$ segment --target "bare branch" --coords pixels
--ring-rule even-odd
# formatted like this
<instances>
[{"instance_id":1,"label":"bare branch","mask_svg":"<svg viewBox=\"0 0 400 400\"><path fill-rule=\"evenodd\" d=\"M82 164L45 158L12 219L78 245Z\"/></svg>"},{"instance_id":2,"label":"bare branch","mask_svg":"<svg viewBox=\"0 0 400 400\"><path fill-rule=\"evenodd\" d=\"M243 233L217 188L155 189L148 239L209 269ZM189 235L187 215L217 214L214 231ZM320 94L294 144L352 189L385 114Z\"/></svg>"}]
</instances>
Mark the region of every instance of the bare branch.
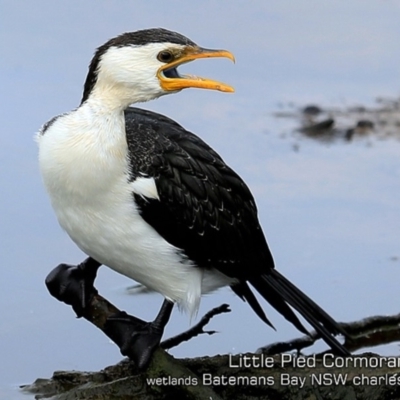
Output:
<instances>
[{"instance_id":1,"label":"bare branch","mask_svg":"<svg viewBox=\"0 0 400 400\"><path fill-rule=\"evenodd\" d=\"M177 346L183 342L191 339L201 334L206 334L211 335L217 332L215 331L204 331L203 329L209 322L214 316L224 313L230 312L229 305L223 303L222 305L213 309L206 313L198 323L188 330L178 335L171 338L167 339L160 344L163 349L169 349Z\"/></svg>"},{"instance_id":2,"label":"bare branch","mask_svg":"<svg viewBox=\"0 0 400 400\"><path fill-rule=\"evenodd\" d=\"M339 323L349 334L352 338L345 340L344 345L348 350L352 352L363 348L376 346L386 344L400 340L400 314L390 316L379 316L369 317L361 320L348 323ZM313 345L320 337L315 331L312 331L310 336L306 336L285 342L278 342L259 348L257 352L269 355L272 355L295 350L300 351Z\"/></svg>"}]
</instances>

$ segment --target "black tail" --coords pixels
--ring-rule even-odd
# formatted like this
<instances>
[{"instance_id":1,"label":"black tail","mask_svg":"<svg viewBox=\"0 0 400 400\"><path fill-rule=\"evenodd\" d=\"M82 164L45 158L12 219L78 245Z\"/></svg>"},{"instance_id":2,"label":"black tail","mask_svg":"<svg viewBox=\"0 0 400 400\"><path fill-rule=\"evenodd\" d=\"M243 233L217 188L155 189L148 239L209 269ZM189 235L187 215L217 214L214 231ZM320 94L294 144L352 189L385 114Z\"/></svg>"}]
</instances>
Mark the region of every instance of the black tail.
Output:
<instances>
[{"instance_id":1,"label":"black tail","mask_svg":"<svg viewBox=\"0 0 400 400\"><path fill-rule=\"evenodd\" d=\"M292 310L289 305L299 312L315 330L319 333L321 337L332 349L337 354L344 356L351 354L337 341L333 335L341 334L348 338L346 331L336 322L320 307L313 301L276 270L272 269L269 273L256 278L251 278L249 281L260 294L279 312L289 321L295 325L302 333L309 334Z\"/></svg>"}]
</instances>

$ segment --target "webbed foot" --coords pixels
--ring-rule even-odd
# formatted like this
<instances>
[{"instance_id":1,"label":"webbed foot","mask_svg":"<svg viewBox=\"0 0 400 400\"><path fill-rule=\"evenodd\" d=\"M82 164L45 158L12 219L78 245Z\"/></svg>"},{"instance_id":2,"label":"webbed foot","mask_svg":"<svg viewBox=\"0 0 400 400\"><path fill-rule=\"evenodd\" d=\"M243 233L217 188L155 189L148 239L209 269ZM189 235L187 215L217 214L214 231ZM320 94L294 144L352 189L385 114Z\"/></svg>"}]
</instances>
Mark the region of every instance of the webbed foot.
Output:
<instances>
[{"instance_id":1,"label":"webbed foot","mask_svg":"<svg viewBox=\"0 0 400 400\"><path fill-rule=\"evenodd\" d=\"M126 356L133 360L138 369L143 370L148 366L154 352L159 345L164 331L164 328L168 321L172 311L173 303L167 300L165 300L159 314L153 322L147 322L133 316L129 315L125 312L120 312L108 318L105 327L105 332L119 347L122 355Z\"/></svg>"},{"instance_id":2,"label":"webbed foot","mask_svg":"<svg viewBox=\"0 0 400 400\"><path fill-rule=\"evenodd\" d=\"M97 291L94 286L94 281L96 277L97 271L101 264L90 257L78 265L60 264L50 272L46 278L45 282L50 294L60 301L72 306L78 317L82 317L93 295L97 294Z\"/></svg>"}]
</instances>

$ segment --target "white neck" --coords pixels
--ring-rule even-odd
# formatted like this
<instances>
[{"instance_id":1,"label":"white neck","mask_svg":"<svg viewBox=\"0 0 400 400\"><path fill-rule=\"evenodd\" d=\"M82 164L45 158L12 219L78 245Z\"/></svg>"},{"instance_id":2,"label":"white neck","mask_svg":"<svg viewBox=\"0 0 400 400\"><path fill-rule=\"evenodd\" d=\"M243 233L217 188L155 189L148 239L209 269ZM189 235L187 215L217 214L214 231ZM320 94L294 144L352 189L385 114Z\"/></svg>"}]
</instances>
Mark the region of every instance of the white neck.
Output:
<instances>
[{"instance_id":1,"label":"white neck","mask_svg":"<svg viewBox=\"0 0 400 400\"><path fill-rule=\"evenodd\" d=\"M131 104L140 101L139 99L136 100L134 95L125 85L109 84L100 80L96 84L85 103L90 104L90 107L100 110L104 113L122 112L124 110Z\"/></svg>"}]
</instances>

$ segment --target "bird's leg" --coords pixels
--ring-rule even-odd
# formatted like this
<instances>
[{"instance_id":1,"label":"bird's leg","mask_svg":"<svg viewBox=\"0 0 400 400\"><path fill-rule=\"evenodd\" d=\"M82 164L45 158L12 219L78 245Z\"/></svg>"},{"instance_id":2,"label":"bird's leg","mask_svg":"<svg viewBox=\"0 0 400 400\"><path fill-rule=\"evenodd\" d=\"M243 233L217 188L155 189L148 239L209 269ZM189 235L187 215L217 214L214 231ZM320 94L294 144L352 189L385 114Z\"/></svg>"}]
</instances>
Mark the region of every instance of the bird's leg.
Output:
<instances>
[{"instance_id":1,"label":"bird's leg","mask_svg":"<svg viewBox=\"0 0 400 400\"><path fill-rule=\"evenodd\" d=\"M164 300L161 308L155 320L151 322L147 322L130 315L122 311L108 318L105 327L105 332L119 347L122 354L133 360L139 369L144 369L150 362L152 354L159 345L165 327L168 322L173 309L174 303L168 300Z\"/></svg>"},{"instance_id":2,"label":"bird's leg","mask_svg":"<svg viewBox=\"0 0 400 400\"><path fill-rule=\"evenodd\" d=\"M46 278L45 282L50 294L60 301L72 306L78 317L83 317L86 308L90 301L92 296L98 293L94 286L94 281L96 277L97 271L101 264L92 258L90 256L81 263L77 265L60 264L50 272Z\"/></svg>"}]
</instances>

